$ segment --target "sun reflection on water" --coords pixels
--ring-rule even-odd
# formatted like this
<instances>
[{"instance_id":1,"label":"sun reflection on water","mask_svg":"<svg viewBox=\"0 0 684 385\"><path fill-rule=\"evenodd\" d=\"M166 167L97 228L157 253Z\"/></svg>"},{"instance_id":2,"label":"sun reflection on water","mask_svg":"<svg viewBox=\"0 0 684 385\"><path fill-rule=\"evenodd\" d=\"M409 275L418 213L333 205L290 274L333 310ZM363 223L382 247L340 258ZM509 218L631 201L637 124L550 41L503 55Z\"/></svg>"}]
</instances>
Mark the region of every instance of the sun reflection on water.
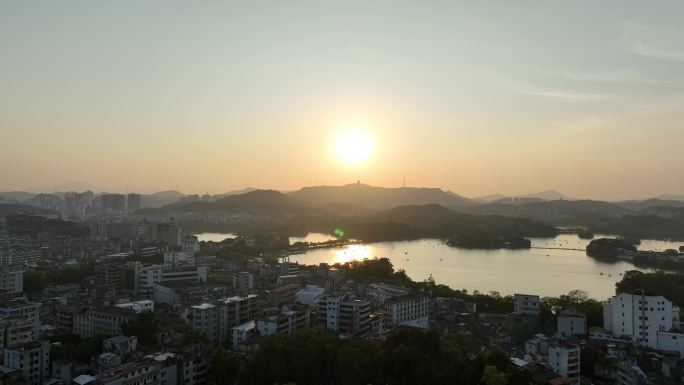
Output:
<instances>
[{"instance_id":1,"label":"sun reflection on water","mask_svg":"<svg viewBox=\"0 0 684 385\"><path fill-rule=\"evenodd\" d=\"M371 253L371 247L367 245L350 245L342 249L336 249L335 254L334 263L339 263L343 264L349 262L353 260L362 260L366 258L372 258Z\"/></svg>"}]
</instances>

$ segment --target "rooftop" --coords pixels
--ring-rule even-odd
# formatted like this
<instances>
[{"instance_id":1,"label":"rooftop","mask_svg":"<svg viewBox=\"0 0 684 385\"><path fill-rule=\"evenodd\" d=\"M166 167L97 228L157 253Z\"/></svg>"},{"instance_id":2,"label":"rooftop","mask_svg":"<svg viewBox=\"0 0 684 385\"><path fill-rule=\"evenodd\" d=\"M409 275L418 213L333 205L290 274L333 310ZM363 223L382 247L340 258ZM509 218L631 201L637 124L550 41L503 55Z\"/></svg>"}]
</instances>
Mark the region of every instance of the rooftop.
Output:
<instances>
[{"instance_id":1,"label":"rooftop","mask_svg":"<svg viewBox=\"0 0 684 385\"><path fill-rule=\"evenodd\" d=\"M243 324L232 328L232 329L236 330L245 331L253 330L255 328L256 324L254 320L252 320Z\"/></svg>"},{"instance_id":2,"label":"rooftop","mask_svg":"<svg viewBox=\"0 0 684 385\"><path fill-rule=\"evenodd\" d=\"M72 383L73 382L79 385L83 385L87 384L96 380L96 378L92 376L88 375L80 375L72 379Z\"/></svg>"},{"instance_id":3,"label":"rooftop","mask_svg":"<svg viewBox=\"0 0 684 385\"><path fill-rule=\"evenodd\" d=\"M106 339L103 341L110 341L114 343L118 343L127 342L133 338L121 335L117 335L119 336L114 336Z\"/></svg>"},{"instance_id":4,"label":"rooftop","mask_svg":"<svg viewBox=\"0 0 684 385\"><path fill-rule=\"evenodd\" d=\"M34 349L42 347L42 342L38 340L33 340L35 341L29 341L15 344L5 348L5 349L10 350L19 350Z\"/></svg>"},{"instance_id":5,"label":"rooftop","mask_svg":"<svg viewBox=\"0 0 684 385\"><path fill-rule=\"evenodd\" d=\"M173 289L189 288L192 287L201 286L202 284L192 280L177 280L175 281L167 281L159 283L155 283L157 284L155 285L162 286Z\"/></svg>"}]
</instances>

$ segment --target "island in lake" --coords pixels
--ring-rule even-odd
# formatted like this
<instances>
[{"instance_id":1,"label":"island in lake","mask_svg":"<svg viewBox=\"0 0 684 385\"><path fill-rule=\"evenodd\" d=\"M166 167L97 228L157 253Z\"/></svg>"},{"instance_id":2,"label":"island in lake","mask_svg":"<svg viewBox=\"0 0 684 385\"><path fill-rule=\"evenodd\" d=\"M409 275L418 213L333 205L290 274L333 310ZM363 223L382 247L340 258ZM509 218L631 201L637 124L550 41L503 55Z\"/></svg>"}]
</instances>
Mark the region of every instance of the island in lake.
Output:
<instances>
[{"instance_id":1,"label":"island in lake","mask_svg":"<svg viewBox=\"0 0 684 385\"><path fill-rule=\"evenodd\" d=\"M531 241L523 237L518 237L514 236L508 237L498 237L480 234L465 234L450 238L447 242L449 246L462 248L475 249L527 249L531 248Z\"/></svg>"}]
</instances>

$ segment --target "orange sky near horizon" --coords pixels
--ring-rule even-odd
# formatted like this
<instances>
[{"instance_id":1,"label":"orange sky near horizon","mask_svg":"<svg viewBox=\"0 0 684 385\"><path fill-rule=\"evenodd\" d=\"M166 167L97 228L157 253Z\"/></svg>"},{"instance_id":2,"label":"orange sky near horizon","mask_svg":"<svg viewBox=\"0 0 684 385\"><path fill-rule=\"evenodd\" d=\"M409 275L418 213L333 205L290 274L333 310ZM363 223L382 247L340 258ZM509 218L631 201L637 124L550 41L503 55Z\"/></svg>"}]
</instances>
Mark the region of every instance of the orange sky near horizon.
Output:
<instances>
[{"instance_id":1,"label":"orange sky near horizon","mask_svg":"<svg viewBox=\"0 0 684 385\"><path fill-rule=\"evenodd\" d=\"M317 2L195 5L185 2L73 2L8 2L0 4L0 104L0 191L45 188L79 182L112 192L178 190L187 193L220 193L249 186L287 191L316 184L339 185L360 181L375 186L409 186L439 187L471 198L491 194L516 195L555 189L571 197L611 200L646 198L667 193L684 195L684 29L681 24L684 2L664 1L661 5L582 2L537 4L535 12L512 4L463 4L432 2ZM356 164L340 161L335 143L341 131L358 126L372 138L373 148L367 159Z\"/></svg>"}]
</instances>

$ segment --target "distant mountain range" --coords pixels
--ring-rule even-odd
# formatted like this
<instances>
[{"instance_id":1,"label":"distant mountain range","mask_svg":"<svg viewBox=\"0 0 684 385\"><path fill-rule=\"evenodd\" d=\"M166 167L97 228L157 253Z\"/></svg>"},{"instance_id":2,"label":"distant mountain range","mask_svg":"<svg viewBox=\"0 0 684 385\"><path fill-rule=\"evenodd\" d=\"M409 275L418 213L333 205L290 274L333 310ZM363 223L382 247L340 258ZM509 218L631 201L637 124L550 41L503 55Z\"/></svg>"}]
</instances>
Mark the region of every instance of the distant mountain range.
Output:
<instances>
[{"instance_id":1,"label":"distant mountain range","mask_svg":"<svg viewBox=\"0 0 684 385\"><path fill-rule=\"evenodd\" d=\"M684 202L684 195L683 195L664 194L656 197L653 199L657 199L667 201L679 201Z\"/></svg>"},{"instance_id":2,"label":"distant mountain range","mask_svg":"<svg viewBox=\"0 0 684 385\"><path fill-rule=\"evenodd\" d=\"M549 227L538 226L584 227L596 233L607 233L638 237L642 235L658 238L684 239L684 201L674 199L653 199L612 202L589 200L573 200L555 191L524 195L514 198L498 196L483 197L478 200L466 198L455 193L435 188L381 188L358 183L341 186L307 187L287 193L271 190L258 190L251 188L229 192L198 200L196 196L189 196L173 190L143 195L143 202L147 207L137 213L144 215L167 215L210 212L241 213L274 219L284 219L283 223L300 224L314 222L326 229L337 224L341 220L348 224L356 222L356 230L366 234L375 234L379 239L388 237L387 231L410 231L402 237L418 234L400 224L409 224L414 230L416 225L427 235L446 235L454 231L458 232L502 226L498 231L509 231L517 226L528 234L548 233ZM65 202L59 194L15 192L0 193L0 216L16 213L57 214ZM493 199L493 202L483 202L484 198ZM677 196L663 195L668 198Z\"/></svg>"},{"instance_id":3,"label":"distant mountain range","mask_svg":"<svg viewBox=\"0 0 684 385\"><path fill-rule=\"evenodd\" d=\"M4 203L0 202L0 218L12 214L27 214L48 216L51 215L55 215L58 213L55 211L25 204L11 203Z\"/></svg>"},{"instance_id":4,"label":"distant mountain range","mask_svg":"<svg viewBox=\"0 0 684 385\"><path fill-rule=\"evenodd\" d=\"M409 187L391 188L377 187L358 183L339 186L328 186L306 187L287 194L288 196L313 205L319 205L333 203L344 203L376 210L388 209L396 206L438 204L445 207L456 208L476 204L477 202L454 193L445 191L438 188L419 188Z\"/></svg>"},{"instance_id":5,"label":"distant mountain range","mask_svg":"<svg viewBox=\"0 0 684 385\"><path fill-rule=\"evenodd\" d=\"M509 201L513 203L517 201L521 201L540 200L544 201L559 200L575 200L557 191L553 190L548 190L542 192L526 194L514 196L507 196L499 194L489 195L475 198L476 201L484 202L488 203L504 201Z\"/></svg>"},{"instance_id":6,"label":"distant mountain range","mask_svg":"<svg viewBox=\"0 0 684 385\"><path fill-rule=\"evenodd\" d=\"M308 212L309 208L305 203L289 197L282 193L272 190L254 190L242 194L230 195L220 199L210 202L203 201L179 202L163 206L164 207L140 210L140 214L149 214L169 212L197 212L220 211L258 215L273 216L282 216L292 214L302 214Z\"/></svg>"},{"instance_id":7,"label":"distant mountain range","mask_svg":"<svg viewBox=\"0 0 684 385\"><path fill-rule=\"evenodd\" d=\"M460 212L476 215L498 215L533 218L560 225L567 223L576 224L590 223L598 218L632 215L669 215L667 208L684 208L684 196L666 194L657 198L616 202L607 202L588 200L576 200L557 191L552 190L510 197L499 194L470 199L453 192L435 188L423 188L409 187L387 188L357 183L338 186L326 186L306 187L290 192L280 192L273 190L259 190L251 187L213 195L207 200L193 201L198 195L190 196L174 190L163 191L142 195L142 206L146 209L157 209L161 212L176 212L183 211L196 212L215 210L252 213L257 215L332 214L343 216L365 216L400 206L425 205L437 205ZM63 193L34 193L22 191L0 192L0 203L11 204L20 204L58 210L63 204Z\"/></svg>"}]
</instances>

